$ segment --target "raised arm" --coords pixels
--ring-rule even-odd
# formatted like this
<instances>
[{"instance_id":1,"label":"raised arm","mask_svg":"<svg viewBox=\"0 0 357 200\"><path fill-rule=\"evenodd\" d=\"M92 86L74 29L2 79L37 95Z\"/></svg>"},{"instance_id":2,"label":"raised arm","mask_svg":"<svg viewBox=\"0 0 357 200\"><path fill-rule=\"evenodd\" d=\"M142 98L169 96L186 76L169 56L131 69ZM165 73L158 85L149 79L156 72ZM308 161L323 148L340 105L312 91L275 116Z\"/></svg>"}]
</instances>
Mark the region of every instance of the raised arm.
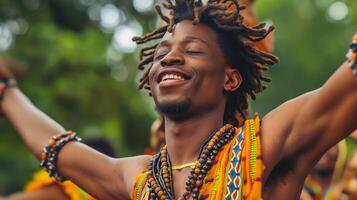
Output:
<instances>
[{"instance_id":1,"label":"raised arm","mask_svg":"<svg viewBox=\"0 0 357 200\"><path fill-rule=\"evenodd\" d=\"M268 160L272 160L271 166L282 160L292 158L299 164L305 165L307 169L312 166L321 156L324 152L354 131L357 127L357 79L345 62L320 89L308 94L304 95L286 103L269 113L263 120L262 128L263 132L271 132L274 138L263 138L263 142L271 149L267 151Z\"/></svg>"},{"instance_id":2,"label":"raised arm","mask_svg":"<svg viewBox=\"0 0 357 200\"><path fill-rule=\"evenodd\" d=\"M148 158L142 158L114 159L104 155L79 142L70 142L62 148L59 154L57 165L60 173L75 183L93 196L99 199L129 199L129 187L133 180L127 181L129 175L136 173L141 172L141 168L140 162L144 160L144 163ZM48 142L51 137L65 131L63 127L35 107L25 95L15 86L6 90L1 106L4 114L15 127L27 145L37 158L40 158L42 150ZM133 163L131 167L128 166Z\"/></svg>"},{"instance_id":3,"label":"raised arm","mask_svg":"<svg viewBox=\"0 0 357 200\"><path fill-rule=\"evenodd\" d=\"M303 106L297 115L292 128L291 133L286 143L285 149L289 150L288 145L295 145L297 149L292 149L289 153L291 154L300 152L307 161L316 161L324 152L357 129L357 77L354 75L346 62L344 63L310 100ZM302 139L301 145L296 144L299 139Z\"/></svg>"}]
</instances>

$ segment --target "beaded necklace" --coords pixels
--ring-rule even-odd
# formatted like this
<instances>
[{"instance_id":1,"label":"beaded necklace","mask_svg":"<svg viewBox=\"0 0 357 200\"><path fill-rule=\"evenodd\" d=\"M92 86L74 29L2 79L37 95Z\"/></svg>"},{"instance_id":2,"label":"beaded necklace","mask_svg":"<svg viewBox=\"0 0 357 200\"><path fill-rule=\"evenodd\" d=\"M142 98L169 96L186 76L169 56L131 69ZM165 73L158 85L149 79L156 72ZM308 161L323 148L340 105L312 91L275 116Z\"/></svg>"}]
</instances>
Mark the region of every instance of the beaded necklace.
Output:
<instances>
[{"instance_id":1,"label":"beaded necklace","mask_svg":"<svg viewBox=\"0 0 357 200\"><path fill-rule=\"evenodd\" d=\"M195 200L199 198L199 191L203 184L203 181L207 173L216 161L215 162L215 157L221 148L228 142L232 139L235 133L235 127L229 124L223 126L220 130L215 132L205 141L201 147L199 152L198 161L192 169L188 178L184 194L177 199L182 200L187 200L190 196ZM148 187L150 191L150 198L153 200L166 200L175 199L174 194L173 187L172 168L170 158L167 151L167 147L165 145L160 152L152 159L149 167L148 178Z\"/></svg>"}]
</instances>

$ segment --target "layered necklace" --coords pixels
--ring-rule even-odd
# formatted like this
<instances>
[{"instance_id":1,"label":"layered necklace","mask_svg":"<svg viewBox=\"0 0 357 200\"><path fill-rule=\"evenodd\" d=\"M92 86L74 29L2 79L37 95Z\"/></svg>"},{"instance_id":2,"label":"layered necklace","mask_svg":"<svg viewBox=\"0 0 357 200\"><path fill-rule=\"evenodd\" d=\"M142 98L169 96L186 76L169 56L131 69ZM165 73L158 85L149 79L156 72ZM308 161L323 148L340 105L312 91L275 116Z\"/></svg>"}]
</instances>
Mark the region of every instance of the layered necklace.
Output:
<instances>
[{"instance_id":1,"label":"layered necklace","mask_svg":"<svg viewBox=\"0 0 357 200\"><path fill-rule=\"evenodd\" d=\"M230 141L233 137L235 133L235 127L229 124L225 124L221 129L217 131L212 133L208 139L204 142L200 149L199 155L197 161L194 166L193 166L187 181L186 182L186 186L184 194L177 199L182 200L188 200L191 196L194 200L198 200L199 195L199 191L203 184L204 179L208 172L216 161L215 157L223 146ZM171 200L175 199L173 185L172 170L173 170L166 146L164 146L158 154L153 157L150 164L148 174L148 187L150 191L150 196L151 200Z\"/></svg>"}]
</instances>

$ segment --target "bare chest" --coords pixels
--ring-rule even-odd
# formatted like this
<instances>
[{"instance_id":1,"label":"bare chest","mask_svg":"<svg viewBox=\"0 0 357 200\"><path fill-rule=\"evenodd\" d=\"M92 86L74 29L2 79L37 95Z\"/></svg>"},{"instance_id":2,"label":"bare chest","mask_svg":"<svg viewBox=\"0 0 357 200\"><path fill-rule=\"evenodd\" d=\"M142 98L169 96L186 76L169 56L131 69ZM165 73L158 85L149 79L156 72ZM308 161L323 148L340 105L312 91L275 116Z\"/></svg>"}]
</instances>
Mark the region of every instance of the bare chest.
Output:
<instances>
[{"instance_id":1,"label":"bare chest","mask_svg":"<svg viewBox=\"0 0 357 200\"><path fill-rule=\"evenodd\" d=\"M188 181L188 177L190 173L191 170L189 169L184 169L180 171L174 171L173 174L173 185L175 197L175 199L179 199L186 191L187 184L185 183Z\"/></svg>"}]
</instances>

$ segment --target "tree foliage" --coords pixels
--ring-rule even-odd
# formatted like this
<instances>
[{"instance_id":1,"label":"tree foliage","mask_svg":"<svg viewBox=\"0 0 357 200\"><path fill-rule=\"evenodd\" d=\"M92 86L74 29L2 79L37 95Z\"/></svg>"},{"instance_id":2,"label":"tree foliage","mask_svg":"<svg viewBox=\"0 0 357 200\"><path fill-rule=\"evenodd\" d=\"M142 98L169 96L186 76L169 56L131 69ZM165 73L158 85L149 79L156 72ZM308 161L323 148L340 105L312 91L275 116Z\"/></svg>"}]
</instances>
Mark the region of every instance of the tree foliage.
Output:
<instances>
[{"instance_id":1,"label":"tree foliage","mask_svg":"<svg viewBox=\"0 0 357 200\"><path fill-rule=\"evenodd\" d=\"M108 64L107 52L111 47L113 33L104 33L97 22L90 20L87 14L87 8L75 1L40 1L37 9L26 7L24 1L0 1L0 19L4 22L21 18L27 21L29 27L26 33L22 35L17 35L11 47L4 54L9 58L19 60L25 72L19 79L19 86L29 98L42 110L66 128L77 131L82 137L103 136L111 140L117 151L119 156L125 156L143 153L143 149L148 146L150 126L155 117L153 110L148 104L148 96L135 90L137 85L136 79L137 73L136 66L137 58L136 54L126 54L119 51L113 51L114 57L121 58L120 62ZM5 119L1 120L2 133L0 137L0 194L2 186L5 193L18 191L31 176L33 171L38 168L38 163L24 146L14 130ZM154 20L152 13L148 15L139 15L126 3L116 3L118 7L128 13L127 17L142 20L143 26L148 26L150 19ZM115 77L117 72L114 68L124 68L128 70L128 76L126 81L118 81ZM108 1L99 5L111 3Z\"/></svg>"}]
</instances>

